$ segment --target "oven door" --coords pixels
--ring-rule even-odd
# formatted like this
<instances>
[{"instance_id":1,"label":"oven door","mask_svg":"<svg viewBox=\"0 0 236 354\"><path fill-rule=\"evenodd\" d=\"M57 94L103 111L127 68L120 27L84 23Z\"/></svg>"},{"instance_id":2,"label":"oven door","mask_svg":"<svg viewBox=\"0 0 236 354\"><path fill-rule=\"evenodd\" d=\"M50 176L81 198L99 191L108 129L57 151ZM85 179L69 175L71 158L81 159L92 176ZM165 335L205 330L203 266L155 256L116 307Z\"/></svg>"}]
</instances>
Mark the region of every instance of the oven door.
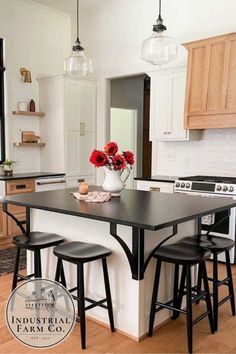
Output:
<instances>
[{"instance_id":1,"label":"oven door","mask_svg":"<svg viewBox=\"0 0 236 354\"><path fill-rule=\"evenodd\" d=\"M206 221L206 218L202 218L201 228L203 234L207 233L213 226L214 225L224 218L226 218L225 220L214 228L214 231L211 232L211 235L229 238L235 241L236 229L236 208L231 208L229 218L227 218L228 212L228 210L215 213L213 217L214 221L210 226ZM184 192L185 194L193 196L212 197L210 198L219 197L217 198L222 197L226 198L228 197L217 195L217 196L212 194L204 193L188 192ZM230 251L230 260L232 264L236 263L235 260L236 256L235 247L233 247ZM224 253L222 253L218 255L218 257L219 261L224 262L225 262L225 257Z\"/></svg>"}]
</instances>

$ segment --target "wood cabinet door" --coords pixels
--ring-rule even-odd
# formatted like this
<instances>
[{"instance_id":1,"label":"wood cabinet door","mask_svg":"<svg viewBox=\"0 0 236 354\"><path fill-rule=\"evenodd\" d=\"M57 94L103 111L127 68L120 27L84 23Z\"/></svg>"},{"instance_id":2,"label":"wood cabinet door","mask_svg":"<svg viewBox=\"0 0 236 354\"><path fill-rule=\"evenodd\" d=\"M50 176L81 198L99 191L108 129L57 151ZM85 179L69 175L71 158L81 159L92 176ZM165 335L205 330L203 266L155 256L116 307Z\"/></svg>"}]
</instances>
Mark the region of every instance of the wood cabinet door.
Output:
<instances>
[{"instance_id":1,"label":"wood cabinet door","mask_svg":"<svg viewBox=\"0 0 236 354\"><path fill-rule=\"evenodd\" d=\"M187 86L186 91L185 114L185 129L192 129L227 128L236 128L236 83L235 79L236 75L236 33L232 33L227 35L219 36L206 39L186 44L189 53L188 58Z\"/></svg>"},{"instance_id":2,"label":"wood cabinet door","mask_svg":"<svg viewBox=\"0 0 236 354\"><path fill-rule=\"evenodd\" d=\"M8 232L7 231L7 217L5 213L4 211L3 213L2 203L0 203L0 244L1 242L1 238L5 237L6 236Z\"/></svg>"}]
</instances>

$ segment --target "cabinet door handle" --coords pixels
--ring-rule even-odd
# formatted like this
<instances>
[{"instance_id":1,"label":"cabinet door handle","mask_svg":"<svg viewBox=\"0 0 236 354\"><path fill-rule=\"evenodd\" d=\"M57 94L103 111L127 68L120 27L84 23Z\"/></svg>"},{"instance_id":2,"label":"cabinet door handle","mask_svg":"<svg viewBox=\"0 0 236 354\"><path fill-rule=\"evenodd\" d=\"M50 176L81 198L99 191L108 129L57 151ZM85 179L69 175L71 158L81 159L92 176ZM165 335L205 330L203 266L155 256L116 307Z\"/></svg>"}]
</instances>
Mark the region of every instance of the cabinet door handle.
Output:
<instances>
[{"instance_id":1,"label":"cabinet door handle","mask_svg":"<svg viewBox=\"0 0 236 354\"><path fill-rule=\"evenodd\" d=\"M165 132L163 134L165 135L169 133Z\"/></svg>"},{"instance_id":2,"label":"cabinet door handle","mask_svg":"<svg viewBox=\"0 0 236 354\"><path fill-rule=\"evenodd\" d=\"M84 136L85 134L85 123L80 123L80 136Z\"/></svg>"},{"instance_id":3,"label":"cabinet door handle","mask_svg":"<svg viewBox=\"0 0 236 354\"><path fill-rule=\"evenodd\" d=\"M159 192L160 192L160 188L158 187L150 187L150 191Z\"/></svg>"}]
</instances>

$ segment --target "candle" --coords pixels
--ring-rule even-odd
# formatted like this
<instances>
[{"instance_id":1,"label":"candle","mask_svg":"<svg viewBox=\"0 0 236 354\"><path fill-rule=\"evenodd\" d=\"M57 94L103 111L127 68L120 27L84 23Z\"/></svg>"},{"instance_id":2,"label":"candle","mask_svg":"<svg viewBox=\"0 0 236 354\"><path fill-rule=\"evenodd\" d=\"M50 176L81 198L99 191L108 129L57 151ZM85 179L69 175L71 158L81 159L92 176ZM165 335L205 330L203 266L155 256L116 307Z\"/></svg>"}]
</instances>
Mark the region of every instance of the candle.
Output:
<instances>
[{"instance_id":1,"label":"candle","mask_svg":"<svg viewBox=\"0 0 236 354\"><path fill-rule=\"evenodd\" d=\"M88 183L84 182L80 183L79 184L79 193L83 195L84 195L88 194L89 186L88 188Z\"/></svg>"}]
</instances>

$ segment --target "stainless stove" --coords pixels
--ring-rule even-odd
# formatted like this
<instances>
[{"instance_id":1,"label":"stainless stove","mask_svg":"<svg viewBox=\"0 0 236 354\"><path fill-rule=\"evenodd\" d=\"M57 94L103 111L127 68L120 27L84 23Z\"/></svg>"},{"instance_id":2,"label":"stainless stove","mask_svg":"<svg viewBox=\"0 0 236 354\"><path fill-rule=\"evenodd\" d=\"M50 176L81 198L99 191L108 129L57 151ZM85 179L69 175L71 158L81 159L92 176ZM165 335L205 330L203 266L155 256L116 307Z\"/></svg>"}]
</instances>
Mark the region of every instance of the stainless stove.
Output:
<instances>
[{"instance_id":1,"label":"stainless stove","mask_svg":"<svg viewBox=\"0 0 236 354\"><path fill-rule=\"evenodd\" d=\"M177 181L176 179L174 188L175 192L184 192L201 193L214 194L224 196L229 196L236 197L236 177L229 177L207 176L190 176L192 177L187 177L179 178Z\"/></svg>"},{"instance_id":2,"label":"stainless stove","mask_svg":"<svg viewBox=\"0 0 236 354\"><path fill-rule=\"evenodd\" d=\"M236 178L234 177L203 176L199 175L199 176L182 177L175 181L174 192L180 193L184 193L190 195L206 197L224 197L229 198L236 199ZM217 213L202 218L201 227L203 233L205 233L211 229L213 225L217 224L220 220L225 219L222 223L218 224L214 229L213 235L223 237L229 238L235 241L236 239L236 208L232 208L229 216L227 219L228 211L217 212ZM230 250L230 257L231 263L235 263L236 259L236 251L235 247ZM219 255L219 261L225 262L225 257L223 253Z\"/></svg>"}]
</instances>

